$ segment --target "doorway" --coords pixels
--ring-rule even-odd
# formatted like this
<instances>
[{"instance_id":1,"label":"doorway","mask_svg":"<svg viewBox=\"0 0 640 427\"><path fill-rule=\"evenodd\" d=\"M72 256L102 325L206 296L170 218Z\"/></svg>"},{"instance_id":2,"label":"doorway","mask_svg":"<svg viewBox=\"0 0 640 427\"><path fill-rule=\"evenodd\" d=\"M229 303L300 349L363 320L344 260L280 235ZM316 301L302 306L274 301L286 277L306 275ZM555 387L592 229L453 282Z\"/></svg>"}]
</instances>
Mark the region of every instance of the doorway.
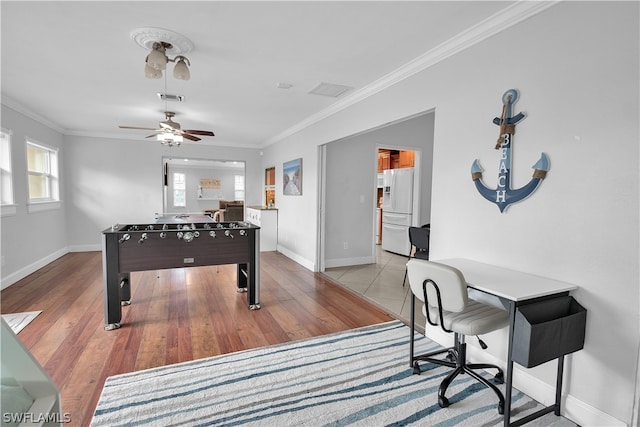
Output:
<instances>
[{"instance_id":1,"label":"doorway","mask_svg":"<svg viewBox=\"0 0 640 427\"><path fill-rule=\"evenodd\" d=\"M318 203L319 207L317 263L319 271L338 283L406 320L410 309L410 293L408 284L402 285L407 257L383 250L376 243L376 210L379 202L378 181L378 149L414 151L414 210L416 214L415 225L430 222L431 199L431 178L435 111L429 111L369 131L320 146L319 155Z\"/></svg>"},{"instance_id":2,"label":"doorway","mask_svg":"<svg viewBox=\"0 0 640 427\"><path fill-rule=\"evenodd\" d=\"M376 210L379 202L378 191L378 149L414 151L414 187L413 210L416 214L412 224L430 223L431 178L434 120L434 112L430 111L387 125L323 145L319 151L320 173L318 184L319 206L318 243L318 271L322 272L327 268L371 264L376 264Z\"/></svg>"},{"instance_id":3,"label":"doorway","mask_svg":"<svg viewBox=\"0 0 640 427\"><path fill-rule=\"evenodd\" d=\"M219 208L220 200L245 201L245 162L181 157L163 157L162 161L163 169L163 214L186 214L214 212Z\"/></svg>"}]
</instances>

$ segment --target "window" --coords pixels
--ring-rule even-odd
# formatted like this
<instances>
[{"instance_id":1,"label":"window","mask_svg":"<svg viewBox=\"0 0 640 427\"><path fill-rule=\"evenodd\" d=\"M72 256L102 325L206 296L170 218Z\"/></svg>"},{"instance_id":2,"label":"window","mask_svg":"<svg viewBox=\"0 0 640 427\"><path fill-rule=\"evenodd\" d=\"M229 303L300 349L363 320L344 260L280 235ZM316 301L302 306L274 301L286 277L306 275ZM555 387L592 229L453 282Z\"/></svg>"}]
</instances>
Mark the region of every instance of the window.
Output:
<instances>
[{"instance_id":1,"label":"window","mask_svg":"<svg viewBox=\"0 0 640 427\"><path fill-rule=\"evenodd\" d=\"M186 207L186 182L185 173L173 173L173 205L177 207Z\"/></svg>"},{"instance_id":2,"label":"window","mask_svg":"<svg viewBox=\"0 0 640 427\"><path fill-rule=\"evenodd\" d=\"M11 132L3 129L0 132L0 215L12 215L16 213L16 208L14 204L13 179L11 151Z\"/></svg>"},{"instance_id":3,"label":"window","mask_svg":"<svg viewBox=\"0 0 640 427\"><path fill-rule=\"evenodd\" d=\"M234 199L237 200L244 200L244 194L245 190L244 183L244 175L235 175L234 180Z\"/></svg>"},{"instance_id":4,"label":"window","mask_svg":"<svg viewBox=\"0 0 640 427\"><path fill-rule=\"evenodd\" d=\"M58 164L58 150L31 141L27 141L27 163L28 185L29 203L34 206L38 204L54 203L54 207L58 207L59 197ZM36 210L41 210L41 208L30 208L30 211Z\"/></svg>"}]
</instances>

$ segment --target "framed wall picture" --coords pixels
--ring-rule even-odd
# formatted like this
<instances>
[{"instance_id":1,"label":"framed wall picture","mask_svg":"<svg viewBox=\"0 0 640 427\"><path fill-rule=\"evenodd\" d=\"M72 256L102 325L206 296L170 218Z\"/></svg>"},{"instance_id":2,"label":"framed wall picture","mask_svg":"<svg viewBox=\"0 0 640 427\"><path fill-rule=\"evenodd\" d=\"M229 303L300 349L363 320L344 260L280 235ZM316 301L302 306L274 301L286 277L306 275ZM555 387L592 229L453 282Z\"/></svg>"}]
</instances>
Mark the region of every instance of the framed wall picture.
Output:
<instances>
[{"instance_id":1,"label":"framed wall picture","mask_svg":"<svg viewBox=\"0 0 640 427\"><path fill-rule=\"evenodd\" d=\"M212 189L220 189L221 187L221 180L219 179L215 179L204 178L200 179L200 186L201 188Z\"/></svg>"},{"instance_id":2,"label":"framed wall picture","mask_svg":"<svg viewBox=\"0 0 640 427\"><path fill-rule=\"evenodd\" d=\"M283 195L302 195L302 158L301 158L283 163Z\"/></svg>"}]
</instances>

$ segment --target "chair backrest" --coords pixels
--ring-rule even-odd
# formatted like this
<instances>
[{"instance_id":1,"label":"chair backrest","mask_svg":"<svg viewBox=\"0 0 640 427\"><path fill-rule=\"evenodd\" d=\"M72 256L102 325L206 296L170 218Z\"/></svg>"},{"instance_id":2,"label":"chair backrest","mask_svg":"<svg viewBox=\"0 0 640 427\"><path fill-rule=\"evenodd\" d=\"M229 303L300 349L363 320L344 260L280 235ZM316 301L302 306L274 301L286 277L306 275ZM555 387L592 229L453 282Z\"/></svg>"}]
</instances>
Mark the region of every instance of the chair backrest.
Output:
<instances>
[{"instance_id":1,"label":"chair backrest","mask_svg":"<svg viewBox=\"0 0 640 427\"><path fill-rule=\"evenodd\" d=\"M415 258L408 261L407 266L407 272L411 289L414 295L421 301L425 302L423 284L427 280L431 280L437 285L440 291L443 311L458 312L463 310L467 303L468 298L467 285L463 275L459 270L449 266L430 261ZM429 283L426 288L427 290L427 299L430 306L437 307L438 303L436 289Z\"/></svg>"},{"instance_id":2,"label":"chair backrest","mask_svg":"<svg viewBox=\"0 0 640 427\"><path fill-rule=\"evenodd\" d=\"M424 251L428 251L429 247L430 229L429 227L409 227L409 238L411 245L416 247L417 250Z\"/></svg>"}]
</instances>

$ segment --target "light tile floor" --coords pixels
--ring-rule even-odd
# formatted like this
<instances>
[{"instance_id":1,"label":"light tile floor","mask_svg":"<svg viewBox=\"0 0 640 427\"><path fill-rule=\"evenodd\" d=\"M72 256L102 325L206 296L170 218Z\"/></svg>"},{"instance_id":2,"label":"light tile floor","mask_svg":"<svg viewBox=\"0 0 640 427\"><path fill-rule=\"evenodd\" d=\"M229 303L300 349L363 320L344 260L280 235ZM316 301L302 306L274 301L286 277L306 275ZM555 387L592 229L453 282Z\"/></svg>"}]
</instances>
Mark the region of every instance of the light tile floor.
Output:
<instances>
[{"instance_id":1,"label":"light tile floor","mask_svg":"<svg viewBox=\"0 0 640 427\"><path fill-rule=\"evenodd\" d=\"M376 263L372 264L338 267L327 269L324 274L349 289L363 296L370 301L380 306L408 324L410 319L410 310L411 294L408 280L403 287L406 264L408 257L395 254L384 250L378 245L376 249ZM424 326L425 320L420 305L416 309L416 325Z\"/></svg>"}]
</instances>

